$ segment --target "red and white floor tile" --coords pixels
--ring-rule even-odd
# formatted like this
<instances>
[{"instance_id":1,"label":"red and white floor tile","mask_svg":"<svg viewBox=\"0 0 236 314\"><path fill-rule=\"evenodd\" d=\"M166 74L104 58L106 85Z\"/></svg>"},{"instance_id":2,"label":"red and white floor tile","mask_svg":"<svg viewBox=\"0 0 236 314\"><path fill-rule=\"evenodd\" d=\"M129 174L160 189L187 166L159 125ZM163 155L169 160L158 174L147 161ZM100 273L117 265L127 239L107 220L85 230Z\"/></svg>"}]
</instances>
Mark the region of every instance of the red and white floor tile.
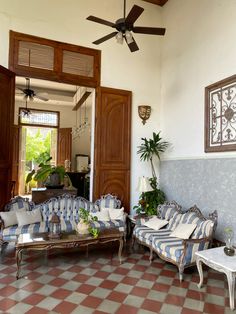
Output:
<instances>
[{"instance_id":1,"label":"red and white floor tile","mask_svg":"<svg viewBox=\"0 0 236 314\"><path fill-rule=\"evenodd\" d=\"M9 245L1 254L0 263L0 313L26 314L54 314L59 313L64 314L100 314L111 313L118 314L152 314L156 313L167 314L198 314L202 313L211 314L224 314L233 313L229 308L228 287L224 275L209 269L204 270L204 287L199 291L197 284L199 279L197 270L193 268L185 271L184 281L180 283L178 279L178 273L176 267L157 258L149 265L148 252L137 247L133 252L128 245L123 251L123 262L120 266L115 253L112 260L112 252L116 252L117 248L112 247L91 249L87 259L85 252L77 250L70 251L38 252L32 252L28 255L24 255L21 270L21 278L16 281L16 266L13 245Z\"/></svg>"}]
</instances>

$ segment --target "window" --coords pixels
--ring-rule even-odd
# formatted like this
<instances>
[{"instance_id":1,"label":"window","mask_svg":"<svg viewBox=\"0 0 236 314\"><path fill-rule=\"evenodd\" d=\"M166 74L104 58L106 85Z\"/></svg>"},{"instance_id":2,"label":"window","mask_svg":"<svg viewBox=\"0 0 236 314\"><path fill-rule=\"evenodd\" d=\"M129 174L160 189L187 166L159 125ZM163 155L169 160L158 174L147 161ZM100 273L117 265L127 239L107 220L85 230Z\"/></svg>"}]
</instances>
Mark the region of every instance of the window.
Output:
<instances>
[{"instance_id":1,"label":"window","mask_svg":"<svg viewBox=\"0 0 236 314\"><path fill-rule=\"evenodd\" d=\"M206 87L205 92L205 152L215 152L232 151L236 150L236 74L235 76L230 77Z\"/></svg>"},{"instance_id":2,"label":"window","mask_svg":"<svg viewBox=\"0 0 236 314\"><path fill-rule=\"evenodd\" d=\"M19 124L21 125L40 126L54 128L58 128L59 126L59 112L45 111L40 110L30 109L30 114L26 115L24 113L25 108L19 108Z\"/></svg>"}]
</instances>

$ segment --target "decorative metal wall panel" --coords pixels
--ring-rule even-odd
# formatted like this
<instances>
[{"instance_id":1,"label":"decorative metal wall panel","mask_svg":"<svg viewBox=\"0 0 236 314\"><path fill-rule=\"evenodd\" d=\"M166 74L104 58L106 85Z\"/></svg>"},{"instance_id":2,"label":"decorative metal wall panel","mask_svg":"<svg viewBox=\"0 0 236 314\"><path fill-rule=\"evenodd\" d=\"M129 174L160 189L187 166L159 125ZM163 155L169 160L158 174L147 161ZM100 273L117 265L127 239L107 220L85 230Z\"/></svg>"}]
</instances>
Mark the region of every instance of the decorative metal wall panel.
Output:
<instances>
[{"instance_id":1,"label":"decorative metal wall panel","mask_svg":"<svg viewBox=\"0 0 236 314\"><path fill-rule=\"evenodd\" d=\"M236 75L228 78L209 86L205 90L205 152L233 151L236 150Z\"/></svg>"}]
</instances>

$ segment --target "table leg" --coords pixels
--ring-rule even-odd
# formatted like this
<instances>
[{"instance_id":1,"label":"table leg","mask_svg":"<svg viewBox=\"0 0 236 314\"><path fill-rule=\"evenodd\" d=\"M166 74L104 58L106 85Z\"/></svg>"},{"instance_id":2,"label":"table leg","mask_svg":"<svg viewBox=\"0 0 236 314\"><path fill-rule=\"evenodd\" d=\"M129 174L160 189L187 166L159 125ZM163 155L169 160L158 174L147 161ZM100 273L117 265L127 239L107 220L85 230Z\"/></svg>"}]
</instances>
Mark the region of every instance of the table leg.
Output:
<instances>
[{"instance_id":1,"label":"table leg","mask_svg":"<svg viewBox=\"0 0 236 314\"><path fill-rule=\"evenodd\" d=\"M123 239L120 239L119 242L120 243L119 246L118 257L121 265L122 262L121 255L123 247Z\"/></svg>"},{"instance_id":2,"label":"table leg","mask_svg":"<svg viewBox=\"0 0 236 314\"><path fill-rule=\"evenodd\" d=\"M196 261L198 272L199 272L200 280L199 285L198 283L198 288L201 288L203 283L203 273L202 266L202 262L198 257Z\"/></svg>"},{"instance_id":3,"label":"table leg","mask_svg":"<svg viewBox=\"0 0 236 314\"><path fill-rule=\"evenodd\" d=\"M230 305L230 309L233 310L234 310L234 302L235 286L235 275L231 272L227 272L226 274L228 282L229 293Z\"/></svg>"},{"instance_id":4,"label":"table leg","mask_svg":"<svg viewBox=\"0 0 236 314\"><path fill-rule=\"evenodd\" d=\"M19 279L20 267L21 262L22 258L22 251L24 250L20 249L18 250L17 248L16 250L16 258L17 270L16 277L17 281Z\"/></svg>"}]
</instances>

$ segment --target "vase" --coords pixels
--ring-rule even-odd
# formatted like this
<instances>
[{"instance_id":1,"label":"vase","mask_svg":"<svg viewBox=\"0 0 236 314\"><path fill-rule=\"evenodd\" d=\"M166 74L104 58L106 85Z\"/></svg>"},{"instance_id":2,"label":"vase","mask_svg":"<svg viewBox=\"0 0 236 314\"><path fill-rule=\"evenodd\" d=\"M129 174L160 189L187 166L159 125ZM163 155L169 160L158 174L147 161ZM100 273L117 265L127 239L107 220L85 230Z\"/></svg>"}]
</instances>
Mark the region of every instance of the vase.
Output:
<instances>
[{"instance_id":1,"label":"vase","mask_svg":"<svg viewBox=\"0 0 236 314\"><path fill-rule=\"evenodd\" d=\"M83 221L84 220L80 220L80 221L77 225L77 232L82 235L90 234L89 233L89 225L88 223Z\"/></svg>"},{"instance_id":2,"label":"vase","mask_svg":"<svg viewBox=\"0 0 236 314\"><path fill-rule=\"evenodd\" d=\"M229 256L233 256L235 252L234 247L233 249L234 233L232 229L231 229L224 233L225 237L225 241L226 245L224 249L225 254Z\"/></svg>"}]
</instances>

